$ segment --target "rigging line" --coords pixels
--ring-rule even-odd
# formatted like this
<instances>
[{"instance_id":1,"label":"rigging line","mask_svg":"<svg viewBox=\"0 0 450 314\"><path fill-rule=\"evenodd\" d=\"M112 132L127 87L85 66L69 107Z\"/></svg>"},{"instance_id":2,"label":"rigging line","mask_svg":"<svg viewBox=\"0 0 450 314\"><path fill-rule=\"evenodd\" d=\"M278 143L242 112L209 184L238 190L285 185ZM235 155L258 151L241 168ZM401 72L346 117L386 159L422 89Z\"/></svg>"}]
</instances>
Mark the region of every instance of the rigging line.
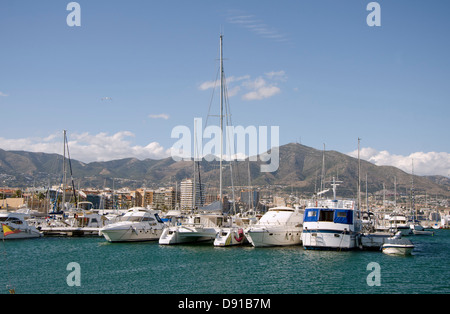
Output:
<instances>
[{"instance_id":1,"label":"rigging line","mask_svg":"<svg viewBox=\"0 0 450 314\"><path fill-rule=\"evenodd\" d=\"M231 126L233 125L232 120L231 108L228 95L228 91L226 81L226 77L224 74L224 79L225 99L226 121L227 126ZM239 182L241 186L242 184L239 168L239 165L236 158L232 158L231 153L230 154L230 165L232 162L235 166L236 172L235 170L236 176L237 182ZM233 149L234 154L235 152L235 157L236 157L237 149L237 145L236 141L233 141L234 146ZM228 138L228 143L230 149L232 147L231 146ZM235 134L231 134L233 137L234 135ZM231 135L227 134L227 136Z\"/></svg>"},{"instance_id":2,"label":"rigging line","mask_svg":"<svg viewBox=\"0 0 450 314\"><path fill-rule=\"evenodd\" d=\"M210 116L210 113L213 100L217 84L219 74L220 70L220 66L217 71L215 80L214 81L214 85L210 100L208 111L207 118L206 116L205 128L208 124L208 120Z\"/></svg>"}]
</instances>

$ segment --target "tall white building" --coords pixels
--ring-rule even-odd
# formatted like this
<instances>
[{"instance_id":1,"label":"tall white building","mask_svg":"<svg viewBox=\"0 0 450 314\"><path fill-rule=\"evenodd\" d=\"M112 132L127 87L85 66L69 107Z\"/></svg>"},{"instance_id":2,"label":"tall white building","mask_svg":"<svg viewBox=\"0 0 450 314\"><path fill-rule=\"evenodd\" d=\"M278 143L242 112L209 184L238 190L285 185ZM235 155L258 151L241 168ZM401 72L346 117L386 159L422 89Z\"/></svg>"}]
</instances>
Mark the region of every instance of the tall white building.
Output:
<instances>
[{"instance_id":1,"label":"tall white building","mask_svg":"<svg viewBox=\"0 0 450 314\"><path fill-rule=\"evenodd\" d=\"M181 182L180 187L180 205L181 209L190 209L194 208L193 204L194 200L193 196L194 194L194 184L192 179L186 179ZM202 189L200 189L200 185L197 181L195 191L196 196L195 207L201 208L200 207L204 206L206 198L205 189L205 185L203 184L201 185Z\"/></svg>"}]
</instances>

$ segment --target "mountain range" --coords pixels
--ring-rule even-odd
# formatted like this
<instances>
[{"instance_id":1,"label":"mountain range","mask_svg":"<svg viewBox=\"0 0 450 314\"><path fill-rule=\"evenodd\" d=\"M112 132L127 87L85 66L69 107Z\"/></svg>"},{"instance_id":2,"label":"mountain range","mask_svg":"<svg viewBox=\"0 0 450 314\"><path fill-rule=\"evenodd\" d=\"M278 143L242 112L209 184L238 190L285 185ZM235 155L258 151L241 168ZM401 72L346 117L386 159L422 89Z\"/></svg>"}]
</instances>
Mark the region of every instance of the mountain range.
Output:
<instances>
[{"instance_id":1,"label":"mountain range","mask_svg":"<svg viewBox=\"0 0 450 314\"><path fill-rule=\"evenodd\" d=\"M272 173L260 173L261 161L234 161L231 168L228 162L224 162L224 186L231 185L231 170L233 174L233 185L238 186L249 186L249 181L252 186L284 189L308 194L320 189L322 168L324 165L325 173L324 182L330 182L332 177L341 182L338 190L342 196L355 196L358 182L358 159L336 151L322 151L296 143L291 143L279 147L279 169ZM75 186L88 187L113 187L117 188L126 186L132 188L146 187L173 186L175 181L179 182L186 178L193 178L194 166L192 161L175 161L170 157L160 160L128 158L109 161L85 163L75 160L70 160ZM57 154L38 153L22 151L7 151L0 149L0 186L18 187L58 185L62 179L62 156ZM413 178L415 193L450 197L450 179L442 176L414 176L392 166L380 166L361 160L361 191L365 193L367 180L367 188L370 193L382 191L384 184L385 189L393 191L396 183L397 193L408 194L411 188ZM219 161L208 162L204 160L199 163L200 172L196 171L196 178L210 188L218 188ZM66 174L70 179L70 166Z\"/></svg>"}]
</instances>

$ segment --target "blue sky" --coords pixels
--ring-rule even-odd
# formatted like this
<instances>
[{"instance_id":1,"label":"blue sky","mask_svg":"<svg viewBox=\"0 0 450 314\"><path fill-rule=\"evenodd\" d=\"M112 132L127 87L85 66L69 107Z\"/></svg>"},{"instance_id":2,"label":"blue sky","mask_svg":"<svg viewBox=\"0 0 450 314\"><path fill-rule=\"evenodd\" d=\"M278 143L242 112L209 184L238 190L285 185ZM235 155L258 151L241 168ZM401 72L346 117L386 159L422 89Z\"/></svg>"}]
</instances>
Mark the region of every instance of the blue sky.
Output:
<instances>
[{"instance_id":1,"label":"blue sky","mask_svg":"<svg viewBox=\"0 0 450 314\"><path fill-rule=\"evenodd\" d=\"M136 157L140 159L165 157L175 141L170 135L174 126L183 125L193 128L193 117L206 117L212 92L207 83L216 80L219 34L223 31L225 64L233 124L245 126L280 126L280 144L296 142L319 149L326 143L326 149L349 153L356 151L358 137L362 138L363 157L377 164L391 164L408 171L413 157L419 174L450 175L450 105L450 25L448 0L377 1L381 7L381 27L369 27L366 22L368 0L331 1L270 0L116 1L77 1L81 7L81 27L69 27L66 22L68 1L56 0L37 1L5 0L0 3L0 111L2 115L0 127L0 149L61 152L61 130L67 129L73 158L88 161ZM215 97L213 108L219 108Z\"/></svg>"}]
</instances>

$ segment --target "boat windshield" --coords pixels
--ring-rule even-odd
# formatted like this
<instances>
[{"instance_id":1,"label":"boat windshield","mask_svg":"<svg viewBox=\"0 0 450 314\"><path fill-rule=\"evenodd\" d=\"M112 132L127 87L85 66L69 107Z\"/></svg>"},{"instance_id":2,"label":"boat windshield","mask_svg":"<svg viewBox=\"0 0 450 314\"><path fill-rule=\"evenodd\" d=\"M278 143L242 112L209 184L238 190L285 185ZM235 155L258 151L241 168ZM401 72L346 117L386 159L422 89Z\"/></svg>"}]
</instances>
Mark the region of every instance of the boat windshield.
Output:
<instances>
[{"instance_id":1,"label":"boat windshield","mask_svg":"<svg viewBox=\"0 0 450 314\"><path fill-rule=\"evenodd\" d=\"M136 216L132 215L128 217L127 221L134 222L138 222L142 221L143 216Z\"/></svg>"},{"instance_id":2,"label":"boat windshield","mask_svg":"<svg viewBox=\"0 0 450 314\"><path fill-rule=\"evenodd\" d=\"M13 217L9 217L5 220L8 222L16 224L21 224L23 223L22 220L18 219L20 218Z\"/></svg>"}]
</instances>

